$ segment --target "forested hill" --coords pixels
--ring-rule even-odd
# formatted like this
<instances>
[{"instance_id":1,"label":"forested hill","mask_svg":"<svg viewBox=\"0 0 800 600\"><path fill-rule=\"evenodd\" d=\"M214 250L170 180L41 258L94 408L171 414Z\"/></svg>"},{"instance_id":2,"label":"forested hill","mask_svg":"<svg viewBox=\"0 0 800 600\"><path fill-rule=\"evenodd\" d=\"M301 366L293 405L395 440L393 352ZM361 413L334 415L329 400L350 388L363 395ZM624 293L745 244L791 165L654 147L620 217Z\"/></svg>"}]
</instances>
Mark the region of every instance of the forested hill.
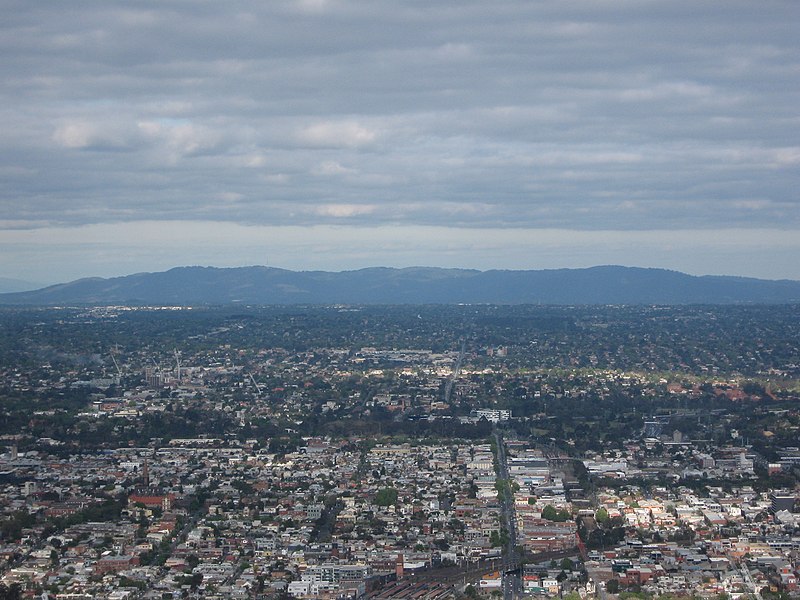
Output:
<instances>
[{"instance_id":1,"label":"forested hill","mask_svg":"<svg viewBox=\"0 0 800 600\"><path fill-rule=\"evenodd\" d=\"M189 305L243 303L252 304L407 304L449 303L546 304L684 304L787 303L800 302L800 282L787 280L776 281L724 276L693 276L670 270L609 266L580 269L531 270L493 270L487 271L418 267L397 269L380 267L341 272L295 271L259 266L237 268L179 267L164 272L142 273L122 277L84 279L25 292L0 294L0 303L8 305L91 305L124 304L144 305L165 304Z\"/></svg>"}]
</instances>

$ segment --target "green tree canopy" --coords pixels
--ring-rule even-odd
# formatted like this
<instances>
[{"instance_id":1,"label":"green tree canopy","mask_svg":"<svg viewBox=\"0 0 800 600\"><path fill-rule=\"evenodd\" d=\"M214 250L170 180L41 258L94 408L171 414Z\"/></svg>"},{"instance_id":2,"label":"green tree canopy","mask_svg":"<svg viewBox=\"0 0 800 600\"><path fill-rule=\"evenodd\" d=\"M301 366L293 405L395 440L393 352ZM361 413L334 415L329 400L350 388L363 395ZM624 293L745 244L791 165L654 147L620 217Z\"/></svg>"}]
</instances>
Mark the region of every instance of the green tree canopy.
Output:
<instances>
[{"instance_id":1,"label":"green tree canopy","mask_svg":"<svg viewBox=\"0 0 800 600\"><path fill-rule=\"evenodd\" d=\"M396 489L391 487L383 488L376 493L375 502L378 506L388 506L397 504L398 497L398 493Z\"/></svg>"}]
</instances>

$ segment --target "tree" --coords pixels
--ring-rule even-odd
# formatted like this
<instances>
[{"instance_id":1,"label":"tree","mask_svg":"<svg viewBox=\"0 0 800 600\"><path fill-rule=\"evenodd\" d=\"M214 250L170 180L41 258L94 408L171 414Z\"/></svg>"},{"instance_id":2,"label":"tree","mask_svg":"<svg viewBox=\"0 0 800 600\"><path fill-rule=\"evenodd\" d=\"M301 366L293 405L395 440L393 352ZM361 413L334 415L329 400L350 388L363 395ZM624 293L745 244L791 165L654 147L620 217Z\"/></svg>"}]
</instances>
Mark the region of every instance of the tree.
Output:
<instances>
[{"instance_id":1,"label":"tree","mask_svg":"<svg viewBox=\"0 0 800 600\"><path fill-rule=\"evenodd\" d=\"M14 583L9 586L0 582L0 600L21 600L22 594L22 590L20 584Z\"/></svg>"},{"instance_id":2,"label":"tree","mask_svg":"<svg viewBox=\"0 0 800 600\"><path fill-rule=\"evenodd\" d=\"M375 502L378 506L383 506L387 507L391 505L396 505L398 498L398 491L394 488L383 488L376 493Z\"/></svg>"},{"instance_id":3,"label":"tree","mask_svg":"<svg viewBox=\"0 0 800 600\"><path fill-rule=\"evenodd\" d=\"M742 389L746 394L751 395L755 395L762 396L765 394L765 390L764 386L757 382L747 381L742 385Z\"/></svg>"},{"instance_id":4,"label":"tree","mask_svg":"<svg viewBox=\"0 0 800 600\"><path fill-rule=\"evenodd\" d=\"M553 506L548 504L544 508L542 511L542 518L547 520L559 522L565 522L571 518L571 514L567 511L563 509L557 511Z\"/></svg>"},{"instance_id":5,"label":"tree","mask_svg":"<svg viewBox=\"0 0 800 600\"><path fill-rule=\"evenodd\" d=\"M492 546L492 547L496 547L500 546L500 541L499 532L496 530L492 530L494 531L491 531L489 540Z\"/></svg>"},{"instance_id":6,"label":"tree","mask_svg":"<svg viewBox=\"0 0 800 600\"><path fill-rule=\"evenodd\" d=\"M34 517L25 511L14 511L11 515L0 523L0 537L4 540L11 541L19 539L23 528L31 527L35 521Z\"/></svg>"},{"instance_id":7,"label":"tree","mask_svg":"<svg viewBox=\"0 0 800 600\"><path fill-rule=\"evenodd\" d=\"M557 516L557 510L551 505L549 504L544 507L541 514L542 518L551 521L555 521Z\"/></svg>"},{"instance_id":8,"label":"tree","mask_svg":"<svg viewBox=\"0 0 800 600\"><path fill-rule=\"evenodd\" d=\"M606 584L606 590L608 593L615 594L619 592L620 588L619 579L610 579Z\"/></svg>"},{"instance_id":9,"label":"tree","mask_svg":"<svg viewBox=\"0 0 800 600\"><path fill-rule=\"evenodd\" d=\"M598 524L604 524L609 521L609 516L608 511L604 507L600 507L595 514L595 519Z\"/></svg>"}]
</instances>

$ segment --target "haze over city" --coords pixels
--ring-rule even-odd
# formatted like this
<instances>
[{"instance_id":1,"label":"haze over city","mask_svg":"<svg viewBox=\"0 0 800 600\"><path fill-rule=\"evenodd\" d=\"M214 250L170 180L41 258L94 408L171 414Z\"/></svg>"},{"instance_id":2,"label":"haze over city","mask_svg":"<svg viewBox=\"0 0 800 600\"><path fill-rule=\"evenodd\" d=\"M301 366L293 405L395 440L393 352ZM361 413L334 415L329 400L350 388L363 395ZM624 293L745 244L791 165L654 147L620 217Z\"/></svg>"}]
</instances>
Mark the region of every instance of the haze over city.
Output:
<instances>
[{"instance_id":1,"label":"haze over city","mask_svg":"<svg viewBox=\"0 0 800 600\"><path fill-rule=\"evenodd\" d=\"M800 8L796 2L582 1L566 3L522 2L354 2L346 0L304 0L265 2L139 2L132 6L105 2L3 2L0 126L0 276L51 284L87 276L112 276L193 264L223 266L263 264L293 269L345 270L377 265L531 269L617 264L668 268L690 273L800 279L800 186L799 51L796 30Z\"/></svg>"}]
</instances>

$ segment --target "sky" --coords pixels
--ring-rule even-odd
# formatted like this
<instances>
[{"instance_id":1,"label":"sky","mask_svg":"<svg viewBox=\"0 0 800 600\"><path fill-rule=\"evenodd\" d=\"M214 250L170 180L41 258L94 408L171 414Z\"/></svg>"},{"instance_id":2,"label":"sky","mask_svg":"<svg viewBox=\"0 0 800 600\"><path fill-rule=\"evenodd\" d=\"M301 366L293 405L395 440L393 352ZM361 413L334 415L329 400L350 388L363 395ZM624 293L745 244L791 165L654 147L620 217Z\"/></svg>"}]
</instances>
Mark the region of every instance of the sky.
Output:
<instances>
[{"instance_id":1,"label":"sky","mask_svg":"<svg viewBox=\"0 0 800 600\"><path fill-rule=\"evenodd\" d=\"M243 266L257 264L294 269L346 270L374 266L434 266L491 269L541 269L616 264L674 269L688 273L800 279L800 3L795 0L510 0L506 1L328 0L212 1L0 0L0 276L44 283L162 270L181 265Z\"/></svg>"}]
</instances>

